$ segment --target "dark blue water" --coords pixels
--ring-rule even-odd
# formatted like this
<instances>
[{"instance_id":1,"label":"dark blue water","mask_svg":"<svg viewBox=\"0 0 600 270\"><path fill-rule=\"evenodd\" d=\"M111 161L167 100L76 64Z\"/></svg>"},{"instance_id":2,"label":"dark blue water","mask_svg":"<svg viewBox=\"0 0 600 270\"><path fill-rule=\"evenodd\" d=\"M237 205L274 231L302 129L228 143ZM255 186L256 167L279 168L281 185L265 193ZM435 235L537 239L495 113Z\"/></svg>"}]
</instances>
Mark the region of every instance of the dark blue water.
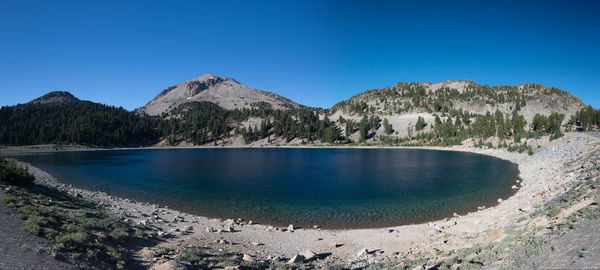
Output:
<instances>
[{"instance_id":1,"label":"dark blue water","mask_svg":"<svg viewBox=\"0 0 600 270\"><path fill-rule=\"evenodd\" d=\"M69 152L41 154L17 157L57 176L62 181L79 187L107 192L111 194L164 205L183 211L208 217L237 218L276 225L292 224L303 226L321 225L326 228L357 228L380 227L423 222L476 210L479 205L494 205L498 198L506 198L512 194L511 187L519 172L515 164L488 156L466 153L445 151L394 149L190 149L170 150L136 150Z\"/></svg>"}]
</instances>

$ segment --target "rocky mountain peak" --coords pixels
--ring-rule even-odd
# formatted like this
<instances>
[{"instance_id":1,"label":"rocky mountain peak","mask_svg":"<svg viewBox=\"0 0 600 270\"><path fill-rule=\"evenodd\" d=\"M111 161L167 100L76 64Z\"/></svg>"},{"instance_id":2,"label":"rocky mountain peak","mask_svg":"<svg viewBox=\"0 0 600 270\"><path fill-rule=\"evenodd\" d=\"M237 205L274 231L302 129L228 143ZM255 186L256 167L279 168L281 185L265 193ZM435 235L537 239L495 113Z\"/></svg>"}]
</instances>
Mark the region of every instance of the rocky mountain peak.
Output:
<instances>
[{"instance_id":1,"label":"rocky mountain peak","mask_svg":"<svg viewBox=\"0 0 600 270\"><path fill-rule=\"evenodd\" d=\"M74 103L81 102L81 100L80 100L74 96L69 92L65 91L53 91L44 95L29 102L31 104L57 104Z\"/></svg>"},{"instance_id":2,"label":"rocky mountain peak","mask_svg":"<svg viewBox=\"0 0 600 270\"><path fill-rule=\"evenodd\" d=\"M157 115L170 110L185 102L198 101L205 101L214 103L222 107L227 109L259 107L267 107L281 109L297 108L301 106L276 94L255 89L241 84L232 78L224 78L211 74L206 74L170 87L162 91L151 101L143 107L137 110L152 115Z\"/></svg>"}]
</instances>

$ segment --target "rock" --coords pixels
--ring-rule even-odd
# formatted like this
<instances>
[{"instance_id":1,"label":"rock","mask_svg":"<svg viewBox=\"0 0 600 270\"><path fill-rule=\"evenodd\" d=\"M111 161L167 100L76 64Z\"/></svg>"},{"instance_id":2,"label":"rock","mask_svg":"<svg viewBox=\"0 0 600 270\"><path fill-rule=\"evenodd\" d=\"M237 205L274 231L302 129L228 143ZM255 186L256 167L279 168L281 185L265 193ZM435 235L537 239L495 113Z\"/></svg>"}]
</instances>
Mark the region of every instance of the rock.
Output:
<instances>
[{"instance_id":1,"label":"rock","mask_svg":"<svg viewBox=\"0 0 600 270\"><path fill-rule=\"evenodd\" d=\"M250 225L254 224L253 223L252 219L251 221L250 219L247 224Z\"/></svg>"},{"instance_id":2,"label":"rock","mask_svg":"<svg viewBox=\"0 0 600 270\"><path fill-rule=\"evenodd\" d=\"M168 270L185 269L187 268L186 265L179 263L173 260L172 260L159 264L153 266L152 269L157 270Z\"/></svg>"},{"instance_id":3,"label":"rock","mask_svg":"<svg viewBox=\"0 0 600 270\"><path fill-rule=\"evenodd\" d=\"M219 244L226 245L224 244L228 244L230 243L226 240L222 239L219 241Z\"/></svg>"},{"instance_id":4,"label":"rock","mask_svg":"<svg viewBox=\"0 0 600 270\"><path fill-rule=\"evenodd\" d=\"M294 228L293 224L291 224L287 227L287 231L292 232L293 232L295 228Z\"/></svg>"},{"instance_id":5,"label":"rock","mask_svg":"<svg viewBox=\"0 0 600 270\"><path fill-rule=\"evenodd\" d=\"M503 199L500 198L496 201L499 203L503 202Z\"/></svg>"},{"instance_id":6,"label":"rock","mask_svg":"<svg viewBox=\"0 0 600 270\"><path fill-rule=\"evenodd\" d=\"M254 258L251 256L247 254L243 254L242 260L248 262L254 262Z\"/></svg>"},{"instance_id":7,"label":"rock","mask_svg":"<svg viewBox=\"0 0 600 270\"><path fill-rule=\"evenodd\" d=\"M299 263L303 262L304 260L303 256L299 254L297 254L293 256L288 262L288 264L292 264Z\"/></svg>"},{"instance_id":8,"label":"rock","mask_svg":"<svg viewBox=\"0 0 600 270\"><path fill-rule=\"evenodd\" d=\"M228 266L223 269L225 270L238 270L240 269L239 266Z\"/></svg>"},{"instance_id":9,"label":"rock","mask_svg":"<svg viewBox=\"0 0 600 270\"><path fill-rule=\"evenodd\" d=\"M186 231L190 232L193 231L193 226L189 225L191 226L187 226L186 229Z\"/></svg>"},{"instance_id":10,"label":"rock","mask_svg":"<svg viewBox=\"0 0 600 270\"><path fill-rule=\"evenodd\" d=\"M223 229L224 232L233 232L236 231L232 228L234 227L227 226L226 225Z\"/></svg>"},{"instance_id":11,"label":"rock","mask_svg":"<svg viewBox=\"0 0 600 270\"><path fill-rule=\"evenodd\" d=\"M425 270L424 266L422 265L418 265L413 268L410 270Z\"/></svg>"},{"instance_id":12,"label":"rock","mask_svg":"<svg viewBox=\"0 0 600 270\"><path fill-rule=\"evenodd\" d=\"M232 219L229 219L225 220L224 224L228 226L233 226L235 223L236 222Z\"/></svg>"},{"instance_id":13,"label":"rock","mask_svg":"<svg viewBox=\"0 0 600 270\"><path fill-rule=\"evenodd\" d=\"M359 257L360 257L369 253L368 249L364 248L362 249L358 252L356 256Z\"/></svg>"},{"instance_id":14,"label":"rock","mask_svg":"<svg viewBox=\"0 0 600 270\"><path fill-rule=\"evenodd\" d=\"M512 189L516 189L519 188L515 185L512 185L511 188Z\"/></svg>"},{"instance_id":15,"label":"rock","mask_svg":"<svg viewBox=\"0 0 600 270\"><path fill-rule=\"evenodd\" d=\"M378 232L381 233L391 233L394 231L391 229L379 229Z\"/></svg>"},{"instance_id":16,"label":"rock","mask_svg":"<svg viewBox=\"0 0 600 270\"><path fill-rule=\"evenodd\" d=\"M299 254L302 255L306 260L310 260L313 259L316 255L315 253L310 250L307 249L303 251Z\"/></svg>"},{"instance_id":17,"label":"rock","mask_svg":"<svg viewBox=\"0 0 600 270\"><path fill-rule=\"evenodd\" d=\"M329 247L334 248L340 247L344 244L337 243L333 243L329 245L331 246Z\"/></svg>"},{"instance_id":18,"label":"rock","mask_svg":"<svg viewBox=\"0 0 600 270\"><path fill-rule=\"evenodd\" d=\"M205 229L205 231L209 233L214 232L214 229L210 227L207 226Z\"/></svg>"}]
</instances>

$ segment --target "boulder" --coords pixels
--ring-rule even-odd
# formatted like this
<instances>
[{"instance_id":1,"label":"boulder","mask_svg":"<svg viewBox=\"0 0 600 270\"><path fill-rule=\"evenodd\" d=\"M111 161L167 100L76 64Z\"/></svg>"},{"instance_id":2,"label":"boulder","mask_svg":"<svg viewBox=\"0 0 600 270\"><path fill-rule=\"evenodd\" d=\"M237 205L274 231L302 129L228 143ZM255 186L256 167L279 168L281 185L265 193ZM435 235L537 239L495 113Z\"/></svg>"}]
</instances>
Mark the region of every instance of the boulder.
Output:
<instances>
[{"instance_id":1,"label":"boulder","mask_svg":"<svg viewBox=\"0 0 600 270\"><path fill-rule=\"evenodd\" d=\"M243 261L250 262L254 262L254 258L251 256L247 254L243 254L242 259Z\"/></svg>"},{"instance_id":2,"label":"boulder","mask_svg":"<svg viewBox=\"0 0 600 270\"><path fill-rule=\"evenodd\" d=\"M362 249L358 252L356 256L359 257L363 256L369 253L368 249L364 248Z\"/></svg>"},{"instance_id":3,"label":"boulder","mask_svg":"<svg viewBox=\"0 0 600 270\"><path fill-rule=\"evenodd\" d=\"M315 258L316 255L317 254L308 249L307 249L305 250L300 253L299 254L303 256L306 260L310 260L314 258Z\"/></svg>"},{"instance_id":4,"label":"boulder","mask_svg":"<svg viewBox=\"0 0 600 270\"><path fill-rule=\"evenodd\" d=\"M297 254L293 256L288 262L288 264L292 264L299 263L303 262L304 260L303 256L299 254Z\"/></svg>"},{"instance_id":5,"label":"boulder","mask_svg":"<svg viewBox=\"0 0 600 270\"><path fill-rule=\"evenodd\" d=\"M152 268L152 269L157 270L170 270L183 269L187 269L187 266L178 262L174 261L175 260L171 260L166 262L154 265Z\"/></svg>"}]
</instances>

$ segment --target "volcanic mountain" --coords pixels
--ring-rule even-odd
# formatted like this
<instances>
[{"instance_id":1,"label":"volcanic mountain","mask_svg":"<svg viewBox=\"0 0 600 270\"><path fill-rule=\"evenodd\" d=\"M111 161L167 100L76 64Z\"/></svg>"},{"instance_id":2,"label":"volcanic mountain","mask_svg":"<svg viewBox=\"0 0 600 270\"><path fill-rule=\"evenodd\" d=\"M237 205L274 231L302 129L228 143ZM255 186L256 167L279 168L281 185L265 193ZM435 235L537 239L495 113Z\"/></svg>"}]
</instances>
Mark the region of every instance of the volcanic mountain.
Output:
<instances>
[{"instance_id":1,"label":"volcanic mountain","mask_svg":"<svg viewBox=\"0 0 600 270\"><path fill-rule=\"evenodd\" d=\"M205 101L214 103L226 109L257 108L289 109L302 107L302 106L288 99L273 93L259 90L241 84L232 78L223 78L210 74L206 74L196 78L170 87L162 91L152 100L143 107L138 109L138 112L143 112L149 115L159 115L172 109L183 103L193 101Z\"/></svg>"}]
</instances>

